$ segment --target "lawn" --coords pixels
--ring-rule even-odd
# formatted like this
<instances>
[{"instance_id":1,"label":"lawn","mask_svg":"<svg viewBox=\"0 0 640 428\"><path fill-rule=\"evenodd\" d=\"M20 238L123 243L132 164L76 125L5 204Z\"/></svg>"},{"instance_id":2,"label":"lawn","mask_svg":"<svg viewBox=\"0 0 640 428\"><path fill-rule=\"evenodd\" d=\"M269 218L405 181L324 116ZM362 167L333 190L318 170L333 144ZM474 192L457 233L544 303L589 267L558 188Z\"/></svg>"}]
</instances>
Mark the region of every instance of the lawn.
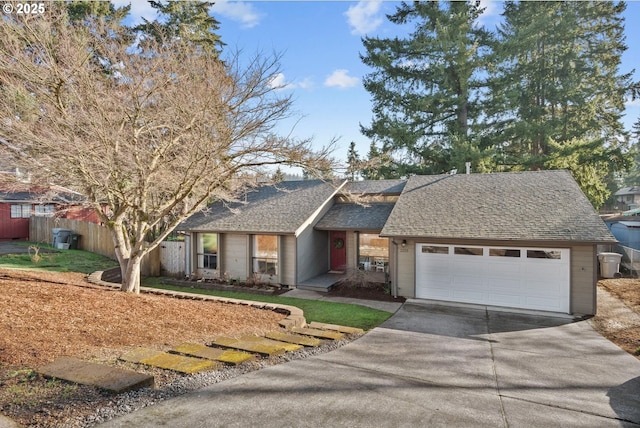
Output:
<instances>
[{"instance_id":1,"label":"lawn","mask_svg":"<svg viewBox=\"0 0 640 428\"><path fill-rule=\"evenodd\" d=\"M26 242L15 242L11 245L23 247L30 252L21 254L7 254L0 255L0 268L39 270L55 272L78 272L88 274L98 270L103 270L112 267L117 266L117 262L106 257L97 254L79 250L58 250L49 245L37 244Z\"/></svg>"},{"instance_id":2,"label":"lawn","mask_svg":"<svg viewBox=\"0 0 640 428\"><path fill-rule=\"evenodd\" d=\"M191 293L224 297L230 298L288 305L297 307L303 310L307 322L314 321L360 328L368 330L377 326L389 318L393 313L353 304L338 303L268 295L259 295L251 293L198 289L163 284L161 278L147 278L142 281L143 286L147 287Z\"/></svg>"}]
</instances>

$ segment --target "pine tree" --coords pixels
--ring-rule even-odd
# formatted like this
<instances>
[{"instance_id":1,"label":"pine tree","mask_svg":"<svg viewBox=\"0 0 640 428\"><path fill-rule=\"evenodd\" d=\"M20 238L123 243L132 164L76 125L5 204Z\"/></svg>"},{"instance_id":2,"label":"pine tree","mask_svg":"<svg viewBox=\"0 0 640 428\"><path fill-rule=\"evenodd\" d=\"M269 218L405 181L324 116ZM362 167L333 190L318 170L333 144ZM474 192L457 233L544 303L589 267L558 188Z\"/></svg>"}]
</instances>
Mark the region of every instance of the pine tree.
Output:
<instances>
[{"instance_id":1,"label":"pine tree","mask_svg":"<svg viewBox=\"0 0 640 428\"><path fill-rule=\"evenodd\" d=\"M347 158L347 162L346 175L351 181L355 180L360 171L360 159L355 147L356 143L352 141L350 144L348 153Z\"/></svg>"},{"instance_id":2,"label":"pine tree","mask_svg":"<svg viewBox=\"0 0 640 428\"><path fill-rule=\"evenodd\" d=\"M373 119L370 127L360 126L363 134L382 143L382 151L391 153L397 166L395 173L402 175L409 173L438 173L465 165L453 165L451 153L455 142L464 145L470 144L469 134L480 118L479 99L482 83L479 77L485 66L484 58L488 49L489 34L477 24L482 11L478 1L470 2L424 2L402 3L394 14L387 17L391 22L400 25L414 24L414 30L408 38L381 39L364 37L363 42L366 52L360 59L375 70L364 78L364 85L373 97Z\"/></svg>"},{"instance_id":3,"label":"pine tree","mask_svg":"<svg viewBox=\"0 0 640 428\"><path fill-rule=\"evenodd\" d=\"M135 28L139 31L145 33L157 41L161 42L175 38L185 39L195 44L208 53L217 55L224 44L221 40L220 36L216 33L219 29L220 23L209 14L209 8L215 3L207 1L188 0L184 1L169 1L165 3L157 1L149 1L152 7L156 9L159 16L153 22L143 18L144 23Z\"/></svg>"}]
</instances>

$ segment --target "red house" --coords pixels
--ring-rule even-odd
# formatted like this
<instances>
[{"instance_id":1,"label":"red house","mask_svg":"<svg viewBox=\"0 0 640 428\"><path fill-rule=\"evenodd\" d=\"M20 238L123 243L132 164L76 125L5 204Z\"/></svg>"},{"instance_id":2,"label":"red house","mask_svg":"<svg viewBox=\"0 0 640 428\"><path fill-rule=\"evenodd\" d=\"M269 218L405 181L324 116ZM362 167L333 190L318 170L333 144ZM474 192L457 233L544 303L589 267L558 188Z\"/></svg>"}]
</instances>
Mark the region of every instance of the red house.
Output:
<instances>
[{"instance_id":1,"label":"red house","mask_svg":"<svg viewBox=\"0 0 640 428\"><path fill-rule=\"evenodd\" d=\"M26 184L14 184L7 188L0 188L0 241L7 240L29 240L29 217L34 216L48 216L100 223L99 217L93 209L86 207L83 203L84 197L80 194L58 186L51 186L47 188L40 188Z\"/></svg>"}]
</instances>

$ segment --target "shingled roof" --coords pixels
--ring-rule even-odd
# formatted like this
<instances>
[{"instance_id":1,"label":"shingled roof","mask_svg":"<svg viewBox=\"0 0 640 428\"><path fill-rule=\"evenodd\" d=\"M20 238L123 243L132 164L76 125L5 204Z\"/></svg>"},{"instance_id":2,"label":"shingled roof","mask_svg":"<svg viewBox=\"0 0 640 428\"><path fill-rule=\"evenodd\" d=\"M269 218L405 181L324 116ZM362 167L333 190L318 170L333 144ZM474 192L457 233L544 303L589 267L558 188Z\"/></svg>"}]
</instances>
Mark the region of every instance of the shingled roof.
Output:
<instances>
[{"instance_id":1,"label":"shingled roof","mask_svg":"<svg viewBox=\"0 0 640 428\"><path fill-rule=\"evenodd\" d=\"M487 174L416 176L409 179L381 233L382 236L451 239L544 241L574 241L595 243L616 242L614 238L571 176L568 171L536 171Z\"/></svg>"},{"instance_id":2,"label":"shingled roof","mask_svg":"<svg viewBox=\"0 0 640 428\"><path fill-rule=\"evenodd\" d=\"M363 205L348 203L336 203L316 225L314 229L323 230L349 230L372 231L381 231L391 212L394 207L394 203L373 203L369 205Z\"/></svg>"},{"instance_id":3,"label":"shingled roof","mask_svg":"<svg viewBox=\"0 0 640 428\"><path fill-rule=\"evenodd\" d=\"M195 214L181 224L178 229L185 231L199 231L222 232L291 234L293 234L321 207L333 196L339 185L325 182L320 180L307 180L303 181L286 181L273 185L258 187L247 192L246 199L241 202L226 204L219 201L211 205L201 212Z\"/></svg>"}]
</instances>

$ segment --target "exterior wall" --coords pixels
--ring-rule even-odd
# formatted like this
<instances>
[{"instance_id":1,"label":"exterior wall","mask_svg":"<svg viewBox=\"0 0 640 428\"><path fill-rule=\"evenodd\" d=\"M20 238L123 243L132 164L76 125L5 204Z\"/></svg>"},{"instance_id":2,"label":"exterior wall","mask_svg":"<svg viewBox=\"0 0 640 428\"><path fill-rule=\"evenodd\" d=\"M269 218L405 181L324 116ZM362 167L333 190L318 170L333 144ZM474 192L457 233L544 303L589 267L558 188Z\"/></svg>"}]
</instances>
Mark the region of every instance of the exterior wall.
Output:
<instances>
[{"instance_id":1,"label":"exterior wall","mask_svg":"<svg viewBox=\"0 0 640 428\"><path fill-rule=\"evenodd\" d=\"M283 235L280 240L279 261L279 265L280 269L279 274L280 280L280 284L290 286L294 286L296 283L296 237L293 235Z\"/></svg>"},{"instance_id":2,"label":"exterior wall","mask_svg":"<svg viewBox=\"0 0 640 428\"><path fill-rule=\"evenodd\" d=\"M571 248L571 276L570 307L571 313L578 314L595 315L597 306L596 301L597 267L597 263L596 246L576 246Z\"/></svg>"},{"instance_id":3,"label":"exterior wall","mask_svg":"<svg viewBox=\"0 0 640 428\"><path fill-rule=\"evenodd\" d=\"M401 245L402 239L395 239L396 245L391 243L390 251L397 251L397 266L392 269L391 281L397 281L396 288L397 295L409 298L415 298L415 241L407 240L406 246L402 247Z\"/></svg>"},{"instance_id":4,"label":"exterior wall","mask_svg":"<svg viewBox=\"0 0 640 428\"><path fill-rule=\"evenodd\" d=\"M221 234L221 241L218 245L220 254L218 259L222 261L222 265L218 267L222 269L222 275L227 275L231 279L238 279L242 281L246 280L250 276L248 269L250 265L250 248L248 235L242 234Z\"/></svg>"},{"instance_id":5,"label":"exterior wall","mask_svg":"<svg viewBox=\"0 0 640 428\"><path fill-rule=\"evenodd\" d=\"M329 270L328 232L314 230L312 224L301 232L297 238L296 257L297 262L296 283L301 282L318 275L325 273Z\"/></svg>"},{"instance_id":6,"label":"exterior wall","mask_svg":"<svg viewBox=\"0 0 640 428\"><path fill-rule=\"evenodd\" d=\"M0 240L29 240L29 218L11 218L11 210L10 208L11 204L7 203L0 203Z\"/></svg>"}]
</instances>

